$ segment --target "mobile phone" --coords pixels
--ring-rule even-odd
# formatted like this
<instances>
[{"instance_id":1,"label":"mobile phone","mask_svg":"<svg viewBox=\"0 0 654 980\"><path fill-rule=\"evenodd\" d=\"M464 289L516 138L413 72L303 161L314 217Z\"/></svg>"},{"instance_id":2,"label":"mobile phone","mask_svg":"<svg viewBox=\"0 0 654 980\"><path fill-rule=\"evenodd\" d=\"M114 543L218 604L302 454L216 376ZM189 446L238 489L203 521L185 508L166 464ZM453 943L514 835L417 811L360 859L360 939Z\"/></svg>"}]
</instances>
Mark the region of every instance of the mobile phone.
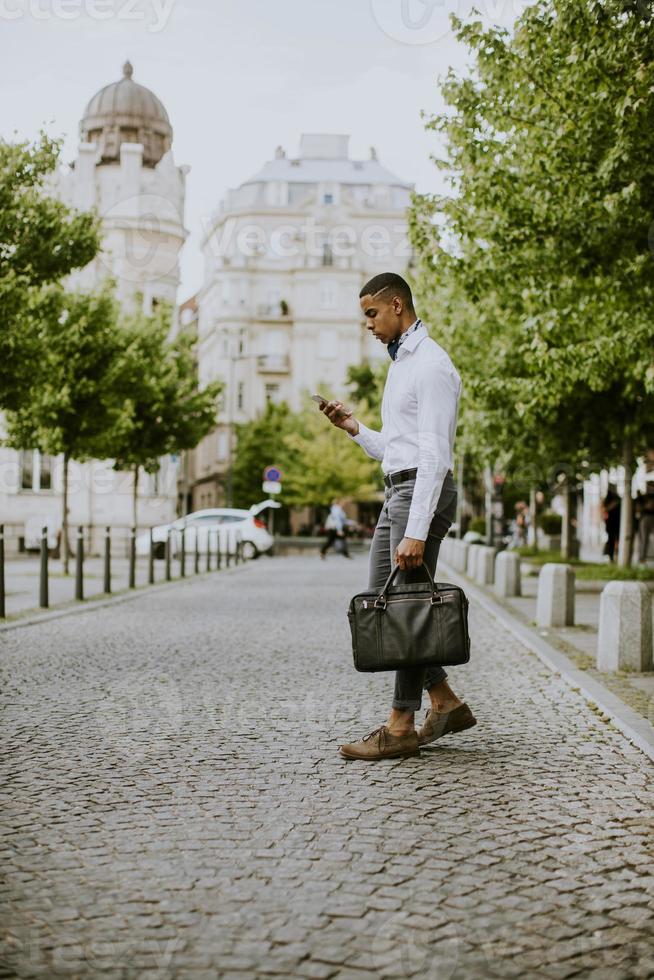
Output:
<instances>
[{"instance_id":1,"label":"mobile phone","mask_svg":"<svg viewBox=\"0 0 654 980\"><path fill-rule=\"evenodd\" d=\"M329 399L317 393L314 393L311 397L314 401L320 404L322 403L326 403L330 400Z\"/></svg>"}]
</instances>

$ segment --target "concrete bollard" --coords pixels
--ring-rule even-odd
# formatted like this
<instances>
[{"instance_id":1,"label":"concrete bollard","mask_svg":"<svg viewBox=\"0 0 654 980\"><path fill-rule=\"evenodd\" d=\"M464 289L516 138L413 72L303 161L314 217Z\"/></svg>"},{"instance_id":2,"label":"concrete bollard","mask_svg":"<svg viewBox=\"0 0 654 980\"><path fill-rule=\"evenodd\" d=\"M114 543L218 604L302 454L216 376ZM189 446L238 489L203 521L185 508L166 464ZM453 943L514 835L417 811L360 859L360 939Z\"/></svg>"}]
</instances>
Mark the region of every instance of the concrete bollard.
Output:
<instances>
[{"instance_id":1,"label":"concrete bollard","mask_svg":"<svg viewBox=\"0 0 654 980\"><path fill-rule=\"evenodd\" d=\"M604 671L629 670L642 672L654 670L652 647L652 597L645 583L632 581L612 581L606 585L601 594L600 603L597 657L597 669Z\"/></svg>"},{"instance_id":2,"label":"concrete bollard","mask_svg":"<svg viewBox=\"0 0 654 980\"><path fill-rule=\"evenodd\" d=\"M520 557L517 553L509 551L504 551L497 554L495 561L495 590L498 595L504 597L512 597L521 595L521 584Z\"/></svg>"},{"instance_id":3,"label":"concrete bollard","mask_svg":"<svg viewBox=\"0 0 654 980\"><path fill-rule=\"evenodd\" d=\"M570 626L574 624L575 583L575 574L573 568L566 564L548 563L543 566L539 575L536 619L538 627L553 627Z\"/></svg>"},{"instance_id":4,"label":"concrete bollard","mask_svg":"<svg viewBox=\"0 0 654 980\"><path fill-rule=\"evenodd\" d=\"M469 577L474 578L476 577L477 556L482 546L478 544L471 544L468 550L466 561L466 573Z\"/></svg>"},{"instance_id":5,"label":"concrete bollard","mask_svg":"<svg viewBox=\"0 0 654 980\"><path fill-rule=\"evenodd\" d=\"M452 538L446 536L441 543L439 556L446 562L452 564L452 546L454 542Z\"/></svg>"},{"instance_id":6,"label":"concrete bollard","mask_svg":"<svg viewBox=\"0 0 654 980\"><path fill-rule=\"evenodd\" d=\"M488 546L480 546L476 561L475 579L478 584L485 585L492 585L494 580L495 548Z\"/></svg>"},{"instance_id":7,"label":"concrete bollard","mask_svg":"<svg viewBox=\"0 0 654 980\"><path fill-rule=\"evenodd\" d=\"M455 567L460 571L465 573L467 567L468 553L470 546L469 542L461 540L457 541L457 557L456 555L457 562Z\"/></svg>"}]
</instances>

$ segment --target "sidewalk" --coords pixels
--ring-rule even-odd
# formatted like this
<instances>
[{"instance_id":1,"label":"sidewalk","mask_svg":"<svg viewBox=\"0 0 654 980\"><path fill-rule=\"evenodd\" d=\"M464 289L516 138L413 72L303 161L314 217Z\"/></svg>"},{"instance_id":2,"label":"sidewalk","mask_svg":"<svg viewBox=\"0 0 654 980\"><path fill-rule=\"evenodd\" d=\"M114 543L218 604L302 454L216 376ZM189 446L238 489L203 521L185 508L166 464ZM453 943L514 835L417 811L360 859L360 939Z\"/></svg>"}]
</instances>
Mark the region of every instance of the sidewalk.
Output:
<instances>
[{"instance_id":1,"label":"sidewalk","mask_svg":"<svg viewBox=\"0 0 654 980\"><path fill-rule=\"evenodd\" d=\"M539 634L568 656L575 666L585 671L645 718L654 724L654 673L634 673L622 671L611 673L601 672L596 669L596 660L601 590L608 582L583 581L578 579L576 583L575 600L575 626L569 627L538 629ZM524 562L521 583L522 593L521 597L499 598L491 587L486 590L490 596L524 623L535 626L538 582L538 574L524 574ZM652 594L652 605L654 617L654 593Z\"/></svg>"},{"instance_id":2,"label":"sidewalk","mask_svg":"<svg viewBox=\"0 0 654 980\"><path fill-rule=\"evenodd\" d=\"M1 636L5 738L2 755L5 976L189 980L266 977L366 980L411 977L450 980L539 977L644 980L654 972L651 763L480 605L471 603L472 660L450 671L450 682L477 714L478 727L425 748L419 757L371 764L341 760L336 747L386 720L392 677L358 674L352 668L346 612L349 597L366 585L367 560L307 556L252 562L239 574L192 578L161 590L144 591L128 602L7 632Z\"/></svg>"}]
</instances>

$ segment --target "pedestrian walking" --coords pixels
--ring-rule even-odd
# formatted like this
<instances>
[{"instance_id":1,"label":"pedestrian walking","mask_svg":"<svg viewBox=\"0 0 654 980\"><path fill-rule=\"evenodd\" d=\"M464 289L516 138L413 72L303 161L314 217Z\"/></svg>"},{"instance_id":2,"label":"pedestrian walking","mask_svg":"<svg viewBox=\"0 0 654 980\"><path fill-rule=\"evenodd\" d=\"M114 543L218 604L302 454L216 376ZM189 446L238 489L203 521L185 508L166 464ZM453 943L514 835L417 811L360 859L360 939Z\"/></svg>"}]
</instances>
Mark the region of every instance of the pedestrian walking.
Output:
<instances>
[{"instance_id":1,"label":"pedestrian walking","mask_svg":"<svg viewBox=\"0 0 654 980\"><path fill-rule=\"evenodd\" d=\"M320 408L335 426L344 430L371 457L381 461L386 493L371 545L368 589L382 589L395 563L401 569L395 584L422 580L423 574L419 569L424 562L434 576L441 542L456 516L457 492L451 469L461 383L458 373L444 349L429 337L425 326L416 315L410 287L401 276L386 272L369 280L358 295L368 331L388 348L392 360L383 394L381 431L372 430L356 419L339 401L322 402ZM469 706L460 700L447 683L447 675L442 666L397 670L391 710L387 722L353 743L339 746L342 757L370 760L418 754L420 747L448 733L460 732L477 724ZM428 693L431 704L422 727L416 732L414 714L421 708L423 687Z\"/></svg>"},{"instance_id":2,"label":"pedestrian walking","mask_svg":"<svg viewBox=\"0 0 654 980\"><path fill-rule=\"evenodd\" d=\"M619 540L620 525L621 503L620 497L617 493L615 486L609 485L607 493L602 503L603 511L603 517L607 536L607 540L604 547L604 554L608 556L610 562L614 562L616 546Z\"/></svg>"},{"instance_id":3,"label":"pedestrian walking","mask_svg":"<svg viewBox=\"0 0 654 980\"><path fill-rule=\"evenodd\" d=\"M351 558L347 546L347 516L340 500L334 500L331 505L330 512L325 523L325 529L327 532L327 538L320 551L321 559L325 559L327 553L330 548L334 547L335 552L342 554L346 558Z\"/></svg>"},{"instance_id":4,"label":"pedestrian walking","mask_svg":"<svg viewBox=\"0 0 654 980\"><path fill-rule=\"evenodd\" d=\"M639 563L645 563L647 559L648 548L650 537L654 537L654 481L648 480L644 494L639 495L637 508L638 516Z\"/></svg>"}]
</instances>

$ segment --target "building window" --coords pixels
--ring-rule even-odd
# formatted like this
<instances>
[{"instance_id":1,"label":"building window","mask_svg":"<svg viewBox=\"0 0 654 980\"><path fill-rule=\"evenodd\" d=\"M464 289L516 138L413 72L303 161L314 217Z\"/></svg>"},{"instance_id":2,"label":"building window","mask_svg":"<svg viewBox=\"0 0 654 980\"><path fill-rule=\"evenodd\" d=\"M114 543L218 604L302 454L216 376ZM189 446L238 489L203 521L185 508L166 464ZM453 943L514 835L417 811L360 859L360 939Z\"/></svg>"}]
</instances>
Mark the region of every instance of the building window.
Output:
<instances>
[{"instance_id":1,"label":"building window","mask_svg":"<svg viewBox=\"0 0 654 980\"><path fill-rule=\"evenodd\" d=\"M245 386L243 381L238 382L237 393L237 408L242 411L244 407L244 398Z\"/></svg>"},{"instance_id":2,"label":"building window","mask_svg":"<svg viewBox=\"0 0 654 980\"><path fill-rule=\"evenodd\" d=\"M323 196L323 203L326 205L332 205L334 202L334 195L331 193L325 193Z\"/></svg>"},{"instance_id":3,"label":"building window","mask_svg":"<svg viewBox=\"0 0 654 980\"><path fill-rule=\"evenodd\" d=\"M222 460L226 459L228 455L228 434L225 430L218 433L217 444L217 459Z\"/></svg>"},{"instance_id":4,"label":"building window","mask_svg":"<svg viewBox=\"0 0 654 980\"><path fill-rule=\"evenodd\" d=\"M333 255L331 247L329 243L324 243L322 247L322 265L325 267L329 267L333 265Z\"/></svg>"},{"instance_id":5,"label":"building window","mask_svg":"<svg viewBox=\"0 0 654 980\"><path fill-rule=\"evenodd\" d=\"M330 281L323 281L320 285L320 304L322 309L335 309L337 304L337 283Z\"/></svg>"},{"instance_id":6,"label":"building window","mask_svg":"<svg viewBox=\"0 0 654 980\"><path fill-rule=\"evenodd\" d=\"M21 489L33 490L34 468L34 460L35 452L32 450L20 450L21 482Z\"/></svg>"},{"instance_id":7,"label":"building window","mask_svg":"<svg viewBox=\"0 0 654 980\"><path fill-rule=\"evenodd\" d=\"M337 357L337 336L336 331L328 328L322 328L319 333L318 356L323 359L331 359Z\"/></svg>"},{"instance_id":8,"label":"building window","mask_svg":"<svg viewBox=\"0 0 654 980\"><path fill-rule=\"evenodd\" d=\"M271 403L276 404L279 402L280 386L276 383L266 383L265 388L265 397L266 403Z\"/></svg>"},{"instance_id":9,"label":"building window","mask_svg":"<svg viewBox=\"0 0 654 980\"><path fill-rule=\"evenodd\" d=\"M21 450L19 454L19 462L21 474L20 481L21 489L36 492L52 489L52 457L31 449L29 450Z\"/></svg>"}]
</instances>

